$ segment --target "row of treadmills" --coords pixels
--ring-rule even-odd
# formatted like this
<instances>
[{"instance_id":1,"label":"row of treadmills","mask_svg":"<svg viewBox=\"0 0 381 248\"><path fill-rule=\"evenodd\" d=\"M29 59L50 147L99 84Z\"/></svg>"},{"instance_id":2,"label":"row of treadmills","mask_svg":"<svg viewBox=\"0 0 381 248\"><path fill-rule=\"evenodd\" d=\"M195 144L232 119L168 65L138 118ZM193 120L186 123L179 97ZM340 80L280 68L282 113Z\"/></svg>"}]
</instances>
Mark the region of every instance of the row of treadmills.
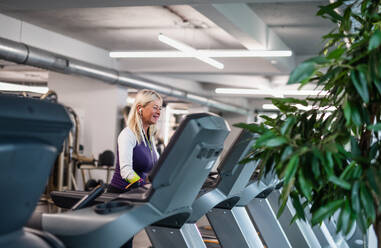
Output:
<instances>
[{"instance_id":1,"label":"row of treadmills","mask_svg":"<svg viewBox=\"0 0 381 248\"><path fill-rule=\"evenodd\" d=\"M271 248L292 247L361 247L361 234L355 229L350 237L345 239L334 232L334 224L327 220L322 226L312 228L306 223L289 224L294 212L291 205L281 218L277 219L274 213L277 209L280 181L270 174L258 181L254 175L257 163L239 164L249 151L254 141L251 133L243 131L226 153L217 170L218 174L216 178L212 178L208 175L222 151L224 142L230 130L225 120L218 116L206 113L188 115L179 126L159 160L152 174L152 184L125 194L104 193L90 201L83 207L57 214L33 213L36 204L44 188L57 155L72 125L67 113L61 105L39 100L5 95L0 94L0 163L1 167L0 182L0 192L3 198L0 209L0 247L119 247L144 228L154 248L187 247L201 248L206 247L196 225L197 221L205 215L213 229L221 247L267 247ZM87 197L88 192L52 192L53 201L60 207L71 209L79 200Z\"/></svg>"}]
</instances>

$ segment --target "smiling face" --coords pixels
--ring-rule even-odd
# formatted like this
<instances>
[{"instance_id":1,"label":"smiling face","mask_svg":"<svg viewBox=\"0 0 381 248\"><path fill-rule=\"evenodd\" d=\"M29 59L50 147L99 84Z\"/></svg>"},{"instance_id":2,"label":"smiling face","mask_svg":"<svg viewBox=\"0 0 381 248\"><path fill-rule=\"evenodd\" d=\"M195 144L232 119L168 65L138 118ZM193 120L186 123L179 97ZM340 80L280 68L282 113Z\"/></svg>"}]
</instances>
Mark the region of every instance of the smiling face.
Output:
<instances>
[{"instance_id":1,"label":"smiling face","mask_svg":"<svg viewBox=\"0 0 381 248\"><path fill-rule=\"evenodd\" d=\"M162 108L162 104L161 100L157 99L157 100L150 102L145 106L140 108L141 110L141 114L143 125L151 125L156 124L160 116L160 113Z\"/></svg>"}]
</instances>

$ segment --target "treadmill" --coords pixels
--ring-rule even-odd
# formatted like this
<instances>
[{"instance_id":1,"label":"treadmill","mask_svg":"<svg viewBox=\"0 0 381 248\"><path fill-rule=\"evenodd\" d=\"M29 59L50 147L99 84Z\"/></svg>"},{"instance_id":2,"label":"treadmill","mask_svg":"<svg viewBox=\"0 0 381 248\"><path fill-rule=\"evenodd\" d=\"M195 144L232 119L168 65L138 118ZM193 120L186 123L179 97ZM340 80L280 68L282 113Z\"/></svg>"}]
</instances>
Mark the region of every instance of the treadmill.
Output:
<instances>
[{"instance_id":1,"label":"treadmill","mask_svg":"<svg viewBox=\"0 0 381 248\"><path fill-rule=\"evenodd\" d=\"M225 120L218 116L206 113L188 115L178 128L154 169L152 176L152 186L146 189L139 188L135 191L122 194L103 194L95 200L96 205L74 211L70 211L60 214L43 214L35 224L40 225L42 230L48 231L56 235L67 245L71 247L119 247L142 229L151 225L180 228L187 220L191 214L191 207L209 173L222 150L224 142L230 130ZM51 195L58 206L68 207L70 202L77 202L82 196L78 196L78 192L57 192ZM165 247L179 247L174 243L167 243Z\"/></svg>"},{"instance_id":2,"label":"treadmill","mask_svg":"<svg viewBox=\"0 0 381 248\"><path fill-rule=\"evenodd\" d=\"M258 180L256 173L238 195L240 200L230 208L222 205L218 205L205 214L214 231L222 247L264 248L265 247L288 247L289 242L285 236L283 231L277 223L276 217L267 203L266 199L273 190L281 185L280 181L276 177L275 175L271 173ZM277 236L277 239L272 238Z\"/></svg>"},{"instance_id":3,"label":"treadmill","mask_svg":"<svg viewBox=\"0 0 381 248\"><path fill-rule=\"evenodd\" d=\"M247 164L238 164L248 153L255 140L253 134L245 130L243 130L232 145L217 169L218 173L218 177L214 179L208 179L199 193L197 198L192 205L192 212L190 218L180 227L168 223L164 226L152 225L145 229L151 241L155 248L161 248L168 247L168 243L175 244L175 247L197 247L199 248L206 247L195 223L213 208L219 206L230 209L239 201L239 194L244 188L248 182L256 167L257 163L252 162ZM221 224L226 225L231 224L227 222ZM224 233L224 235L229 235L229 233ZM238 245L237 247L242 247Z\"/></svg>"},{"instance_id":4,"label":"treadmill","mask_svg":"<svg viewBox=\"0 0 381 248\"><path fill-rule=\"evenodd\" d=\"M0 193L2 197L2 202L0 206L0 247L14 248L25 247L35 248L58 247L65 247L61 241L51 234L37 230L24 227L26 223L32 214L48 180L49 175L56 158L61 150L63 142L72 126L69 116L63 106L50 102L0 93L0 164L2 173L0 173Z\"/></svg>"}]
</instances>

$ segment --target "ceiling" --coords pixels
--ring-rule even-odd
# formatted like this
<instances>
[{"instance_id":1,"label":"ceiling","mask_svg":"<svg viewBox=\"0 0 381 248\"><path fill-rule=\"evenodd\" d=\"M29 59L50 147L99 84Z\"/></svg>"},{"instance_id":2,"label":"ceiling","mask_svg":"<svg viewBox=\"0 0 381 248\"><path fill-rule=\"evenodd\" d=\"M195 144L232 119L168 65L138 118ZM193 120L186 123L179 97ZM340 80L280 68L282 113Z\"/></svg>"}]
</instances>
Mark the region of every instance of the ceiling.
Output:
<instances>
[{"instance_id":1,"label":"ceiling","mask_svg":"<svg viewBox=\"0 0 381 248\"><path fill-rule=\"evenodd\" d=\"M25 0L1 0L0 5L0 13L86 43L108 51L174 50L158 40L157 35L161 33L187 44L197 49L254 49L258 48L273 49L291 49L294 55L289 58L215 58L226 66L223 70L219 70L193 58L162 58L116 59L115 64L117 69L151 77L156 75L189 80L199 83L205 90L212 91L216 86L233 87L267 88L268 89L285 87L287 76L295 66L295 62L307 57L316 55L322 47L321 37L333 29L335 25L315 15L319 5L326 5L330 1L267 0L229 0L188 1L182 0L134 0L126 1L118 0L110 1L100 0L64 1L42 0L29 1ZM0 80L3 75L0 69Z\"/></svg>"}]
</instances>

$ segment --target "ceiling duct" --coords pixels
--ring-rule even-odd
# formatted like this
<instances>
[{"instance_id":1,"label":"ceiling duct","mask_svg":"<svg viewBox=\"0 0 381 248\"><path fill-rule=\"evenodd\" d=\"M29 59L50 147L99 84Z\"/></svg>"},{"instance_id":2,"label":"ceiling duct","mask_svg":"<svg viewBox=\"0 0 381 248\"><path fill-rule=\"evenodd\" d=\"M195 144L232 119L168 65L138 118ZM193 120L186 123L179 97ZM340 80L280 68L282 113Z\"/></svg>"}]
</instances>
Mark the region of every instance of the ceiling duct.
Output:
<instances>
[{"instance_id":1,"label":"ceiling duct","mask_svg":"<svg viewBox=\"0 0 381 248\"><path fill-rule=\"evenodd\" d=\"M88 63L60 55L21 43L2 38L0 38L0 59L3 59L21 64L25 64L45 69L68 74L74 74L93 78L107 83L140 89L146 88L154 90L164 95L171 96L188 101L197 103L218 109L224 111L232 112L244 115L249 115L249 110L243 107L236 106L218 101L212 100L205 96L198 95L179 89L168 86L149 80L140 78L130 73L126 73Z\"/></svg>"}]
</instances>

